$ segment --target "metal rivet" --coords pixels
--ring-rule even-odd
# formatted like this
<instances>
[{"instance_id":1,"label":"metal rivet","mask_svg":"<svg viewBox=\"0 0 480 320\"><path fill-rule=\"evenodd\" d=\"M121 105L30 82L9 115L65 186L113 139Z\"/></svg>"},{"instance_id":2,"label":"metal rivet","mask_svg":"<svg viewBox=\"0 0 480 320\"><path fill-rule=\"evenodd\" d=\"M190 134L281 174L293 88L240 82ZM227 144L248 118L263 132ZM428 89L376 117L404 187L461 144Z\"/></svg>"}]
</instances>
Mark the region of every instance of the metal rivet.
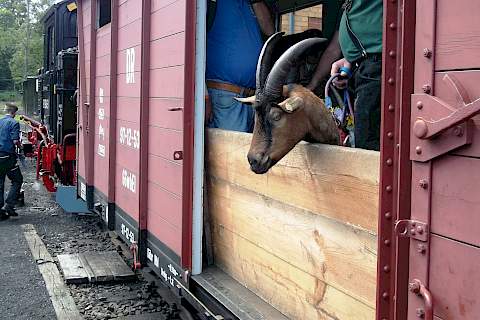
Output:
<instances>
[{"instance_id":1,"label":"metal rivet","mask_svg":"<svg viewBox=\"0 0 480 320\"><path fill-rule=\"evenodd\" d=\"M425 313L424 309L420 308L417 308L416 310L416 314L419 318L423 318L425 317Z\"/></svg>"},{"instance_id":2,"label":"metal rivet","mask_svg":"<svg viewBox=\"0 0 480 320\"><path fill-rule=\"evenodd\" d=\"M426 48L425 49L424 47L423 52L424 57L429 58L433 57L432 56L432 51L430 49Z\"/></svg>"},{"instance_id":3,"label":"metal rivet","mask_svg":"<svg viewBox=\"0 0 480 320\"><path fill-rule=\"evenodd\" d=\"M427 189L428 187L428 181L424 179L421 179L419 182L419 186L424 189Z\"/></svg>"},{"instance_id":4,"label":"metal rivet","mask_svg":"<svg viewBox=\"0 0 480 320\"><path fill-rule=\"evenodd\" d=\"M415 150L417 154L421 154L422 152L422 148L419 146L418 145L415 149Z\"/></svg>"},{"instance_id":5,"label":"metal rivet","mask_svg":"<svg viewBox=\"0 0 480 320\"><path fill-rule=\"evenodd\" d=\"M391 28L389 29L393 29L392 30L396 28L396 24L392 22L393 23L390 23L389 27Z\"/></svg>"},{"instance_id":6,"label":"metal rivet","mask_svg":"<svg viewBox=\"0 0 480 320\"><path fill-rule=\"evenodd\" d=\"M388 132L387 135L388 138L391 139L392 139L394 135L393 136L393 132Z\"/></svg>"},{"instance_id":7,"label":"metal rivet","mask_svg":"<svg viewBox=\"0 0 480 320\"><path fill-rule=\"evenodd\" d=\"M428 84L426 84L422 86L422 89L424 93L429 94L431 91L431 86Z\"/></svg>"},{"instance_id":8,"label":"metal rivet","mask_svg":"<svg viewBox=\"0 0 480 320\"><path fill-rule=\"evenodd\" d=\"M414 123L413 127L413 131L416 137L421 138L425 137L427 135L428 131L428 126L426 122L422 119L417 119Z\"/></svg>"},{"instance_id":9,"label":"metal rivet","mask_svg":"<svg viewBox=\"0 0 480 320\"><path fill-rule=\"evenodd\" d=\"M423 107L423 103L420 101L418 101L417 104L417 109L421 110Z\"/></svg>"},{"instance_id":10,"label":"metal rivet","mask_svg":"<svg viewBox=\"0 0 480 320\"><path fill-rule=\"evenodd\" d=\"M383 269L385 273L389 273L390 271L390 267L387 265L385 265Z\"/></svg>"},{"instance_id":11,"label":"metal rivet","mask_svg":"<svg viewBox=\"0 0 480 320\"><path fill-rule=\"evenodd\" d=\"M392 192L393 189L391 185L387 185L389 186L386 186L385 190L389 193Z\"/></svg>"},{"instance_id":12,"label":"metal rivet","mask_svg":"<svg viewBox=\"0 0 480 320\"><path fill-rule=\"evenodd\" d=\"M420 285L415 279L414 281L409 283L409 291L413 293L418 294L420 291Z\"/></svg>"},{"instance_id":13,"label":"metal rivet","mask_svg":"<svg viewBox=\"0 0 480 320\"><path fill-rule=\"evenodd\" d=\"M385 291L382 295L382 297L385 301L386 300L389 298L389 294L386 292Z\"/></svg>"},{"instance_id":14,"label":"metal rivet","mask_svg":"<svg viewBox=\"0 0 480 320\"><path fill-rule=\"evenodd\" d=\"M393 104L389 104L388 109L391 113L392 112L396 109L395 108Z\"/></svg>"},{"instance_id":15,"label":"metal rivet","mask_svg":"<svg viewBox=\"0 0 480 320\"><path fill-rule=\"evenodd\" d=\"M421 235L422 233L423 235L424 230L422 226L417 226L416 231L417 233Z\"/></svg>"},{"instance_id":16,"label":"metal rivet","mask_svg":"<svg viewBox=\"0 0 480 320\"><path fill-rule=\"evenodd\" d=\"M411 228L410 233L411 235L415 235L416 233L416 229L415 228Z\"/></svg>"},{"instance_id":17,"label":"metal rivet","mask_svg":"<svg viewBox=\"0 0 480 320\"><path fill-rule=\"evenodd\" d=\"M393 162L394 161L390 158L389 157L386 161L387 166L392 166Z\"/></svg>"},{"instance_id":18,"label":"metal rivet","mask_svg":"<svg viewBox=\"0 0 480 320\"><path fill-rule=\"evenodd\" d=\"M417 247L417 252L421 254L424 254L426 251L426 246L423 244L418 244Z\"/></svg>"},{"instance_id":19,"label":"metal rivet","mask_svg":"<svg viewBox=\"0 0 480 320\"><path fill-rule=\"evenodd\" d=\"M388 84L392 85L396 82L395 81L391 76L388 80Z\"/></svg>"},{"instance_id":20,"label":"metal rivet","mask_svg":"<svg viewBox=\"0 0 480 320\"><path fill-rule=\"evenodd\" d=\"M391 241L387 239L388 240L384 240L384 244L387 246L390 246L391 242Z\"/></svg>"},{"instance_id":21,"label":"metal rivet","mask_svg":"<svg viewBox=\"0 0 480 320\"><path fill-rule=\"evenodd\" d=\"M389 56L393 58L397 55L396 54L395 51L391 50L393 51L389 51Z\"/></svg>"},{"instance_id":22,"label":"metal rivet","mask_svg":"<svg viewBox=\"0 0 480 320\"><path fill-rule=\"evenodd\" d=\"M385 214L385 218L388 220L390 220L392 216L391 212L386 212Z\"/></svg>"},{"instance_id":23,"label":"metal rivet","mask_svg":"<svg viewBox=\"0 0 480 320\"><path fill-rule=\"evenodd\" d=\"M464 132L463 133L463 128L460 126L456 126L453 130L454 135L459 136L457 137L462 137Z\"/></svg>"}]
</instances>

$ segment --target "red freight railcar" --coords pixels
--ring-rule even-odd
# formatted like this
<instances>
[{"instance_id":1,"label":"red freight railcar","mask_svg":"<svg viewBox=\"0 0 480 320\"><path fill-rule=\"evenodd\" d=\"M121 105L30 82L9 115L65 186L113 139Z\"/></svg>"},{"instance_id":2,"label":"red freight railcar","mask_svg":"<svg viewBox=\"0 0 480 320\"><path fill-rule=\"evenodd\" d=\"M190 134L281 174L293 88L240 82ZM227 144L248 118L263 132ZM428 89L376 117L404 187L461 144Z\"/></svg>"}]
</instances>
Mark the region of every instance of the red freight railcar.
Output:
<instances>
[{"instance_id":1,"label":"red freight railcar","mask_svg":"<svg viewBox=\"0 0 480 320\"><path fill-rule=\"evenodd\" d=\"M138 245L141 262L150 265L158 275L192 301L189 291L195 291L197 281L190 276L202 273L202 227L204 71L205 51L205 2L190 0L78 0L79 44L79 85L78 194L128 243ZM479 294L480 278L476 270L480 264L478 175L480 171L480 132L475 115L480 112L478 59L480 40L476 35L480 32L476 19L480 13L480 3L464 0L453 2L446 0L404 1L385 1L383 106L378 246L378 262L376 319L477 319L480 313ZM279 8L286 11L330 1L279 1ZM321 307L323 302L314 299L318 319L330 318ZM205 303L212 294L205 284L197 296ZM365 319L359 312L357 318L339 313L334 317L342 319ZM297 319L309 318L297 310ZM231 312L234 305L223 302ZM321 300L330 292L325 288Z\"/></svg>"}]
</instances>

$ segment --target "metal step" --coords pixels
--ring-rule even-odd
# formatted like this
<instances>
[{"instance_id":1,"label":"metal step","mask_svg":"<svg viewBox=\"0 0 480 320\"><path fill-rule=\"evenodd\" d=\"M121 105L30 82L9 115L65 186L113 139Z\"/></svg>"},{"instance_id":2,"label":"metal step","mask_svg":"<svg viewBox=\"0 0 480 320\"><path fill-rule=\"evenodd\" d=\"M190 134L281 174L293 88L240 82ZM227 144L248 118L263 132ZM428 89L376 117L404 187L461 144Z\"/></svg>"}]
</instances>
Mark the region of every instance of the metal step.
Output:
<instances>
[{"instance_id":1,"label":"metal step","mask_svg":"<svg viewBox=\"0 0 480 320\"><path fill-rule=\"evenodd\" d=\"M256 295L220 269L216 267L208 267L199 275L193 276L192 279L233 314L241 320L288 320L288 318Z\"/></svg>"}]
</instances>

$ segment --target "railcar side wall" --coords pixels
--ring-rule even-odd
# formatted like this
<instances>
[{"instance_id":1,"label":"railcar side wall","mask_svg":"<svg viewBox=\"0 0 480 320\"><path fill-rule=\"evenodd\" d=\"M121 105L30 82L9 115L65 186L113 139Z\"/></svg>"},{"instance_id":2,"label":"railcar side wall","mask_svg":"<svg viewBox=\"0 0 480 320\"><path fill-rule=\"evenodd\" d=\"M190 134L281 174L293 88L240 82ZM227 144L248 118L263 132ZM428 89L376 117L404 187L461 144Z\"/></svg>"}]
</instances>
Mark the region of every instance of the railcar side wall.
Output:
<instances>
[{"instance_id":1,"label":"railcar side wall","mask_svg":"<svg viewBox=\"0 0 480 320\"><path fill-rule=\"evenodd\" d=\"M97 14L92 7L97 2L90 0L85 0L80 3L82 33L80 37L80 50L83 57L80 61L80 76L79 118L80 128L78 160L79 192L99 214L103 214L106 207L114 212L114 222L109 221L127 243L140 242L140 252L159 274L172 262L177 270L182 263L184 215L183 157L184 143L184 113L186 25L186 0L112 0L112 23L97 28Z\"/></svg>"}]
</instances>

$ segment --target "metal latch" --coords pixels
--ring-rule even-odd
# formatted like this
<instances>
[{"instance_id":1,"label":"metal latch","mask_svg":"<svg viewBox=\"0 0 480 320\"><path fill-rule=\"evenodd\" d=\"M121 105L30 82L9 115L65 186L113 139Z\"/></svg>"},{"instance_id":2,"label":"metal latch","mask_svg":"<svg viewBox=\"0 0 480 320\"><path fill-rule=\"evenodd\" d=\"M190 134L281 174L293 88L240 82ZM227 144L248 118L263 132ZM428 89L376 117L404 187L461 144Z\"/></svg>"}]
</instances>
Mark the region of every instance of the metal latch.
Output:
<instances>
[{"instance_id":1,"label":"metal latch","mask_svg":"<svg viewBox=\"0 0 480 320\"><path fill-rule=\"evenodd\" d=\"M424 285L421 281L417 279L413 279L413 281L409 283L409 291L415 294L423 299L425 304L425 309L421 308L416 310L417 316L426 320L434 320L433 313L433 300L432 295L428 289Z\"/></svg>"},{"instance_id":2,"label":"metal latch","mask_svg":"<svg viewBox=\"0 0 480 320\"><path fill-rule=\"evenodd\" d=\"M395 233L400 237L408 237L413 238L420 241L427 242L429 234L429 229L428 224L420 221L412 220L398 220L395 224Z\"/></svg>"}]
</instances>

